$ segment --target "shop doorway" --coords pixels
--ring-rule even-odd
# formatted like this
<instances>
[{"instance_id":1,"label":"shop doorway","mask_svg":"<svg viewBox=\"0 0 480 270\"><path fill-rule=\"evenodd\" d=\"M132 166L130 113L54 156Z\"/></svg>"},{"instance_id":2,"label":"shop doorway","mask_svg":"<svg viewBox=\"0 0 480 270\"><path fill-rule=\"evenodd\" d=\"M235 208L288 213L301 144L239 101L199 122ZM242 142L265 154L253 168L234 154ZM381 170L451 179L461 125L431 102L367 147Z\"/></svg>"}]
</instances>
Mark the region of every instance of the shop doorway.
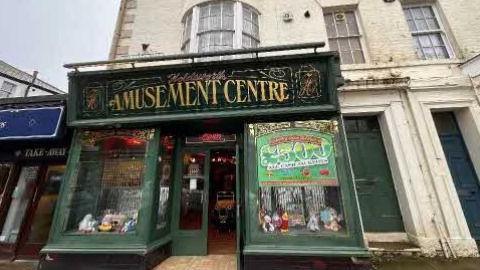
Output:
<instances>
[{"instance_id":1,"label":"shop doorway","mask_svg":"<svg viewBox=\"0 0 480 270\"><path fill-rule=\"evenodd\" d=\"M216 145L218 146L184 147L177 159L176 181L174 185L172 231L173 235L172 254L176 256L187 255L195 255L200 256L210 254L235 254L237 247L237 238L236 234L237 220L236 208L237 196L237 151L234 146L224 145Z\"/></svg>"},{"instance_id":2,"label":"shop doorway","mask_svg":"<svg viewBox=\"0 0 480 270\"><path fill-rule=\"evenodd\" d=\"M347 137L359 202L361 210L363 224L366 232L403 232L405 231L397 197L382 137L378 120L376 116L369 116L367 117L349 117L345 118L345 122Z\"/></svg>"},{"instance_id":3,"label":"shop doorway","mask_svg":"<svg viewBox=\"0 0 480 270\"><path fill-rule=\"evenodd\" d=\"M209 204L208 245L208 254L234 254L236 250L236 225L235 200L236 196L235 192L236 172L236 158L234 149L220 149L211 151L210 181Z\"/></svg>"}]
</instances>

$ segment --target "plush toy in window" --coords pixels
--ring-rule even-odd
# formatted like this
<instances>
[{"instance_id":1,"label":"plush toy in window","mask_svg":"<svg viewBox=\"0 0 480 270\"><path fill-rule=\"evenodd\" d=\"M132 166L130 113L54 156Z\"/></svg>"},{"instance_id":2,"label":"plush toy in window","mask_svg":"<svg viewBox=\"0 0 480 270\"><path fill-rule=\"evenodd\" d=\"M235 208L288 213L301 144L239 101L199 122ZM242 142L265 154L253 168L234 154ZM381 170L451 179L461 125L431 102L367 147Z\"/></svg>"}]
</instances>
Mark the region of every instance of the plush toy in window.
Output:
<instances>
[{"instance_id":1,"label":"plush toy in window","mask_svg":"<svg viewBox=\"0 0 480 270\"><path fill-rule=\"evenodd\" d=\"M280 216L277 212L275 212L272 219L273 223L274 226L276 231L279 231L282 223L282 220Z\"/></svg>"},{"instance_id":2,"label":"plush toy in window","mask_svg":"<svg viewBox=\"0 0 480 270\"><path fill-rule=\"evenodd\" d=\"M87 214L82 220L79 224L79 226L78 231L87 233L92 232L93 232L96 230L97 222L98 221L94 220L92 214Z\"/></svg>"},{"instance_id":3,"label":"plush toy in window","mask_svg":"<svg viewBox=\"0 0 480 270\"><path fill-rule=\"evenodd\" d=\"M275 230L273 223L272 225L272 220L270 216L269 215L265 215L263 219L264 220L262 225L263 231L267 233L272 232Z\"/></svg>"},{"instance_id":4,"label":"plush toy in window","mask_svg":"<svg viewBox=\"0 0 480 270\"><path fill-rule=\"evenodd\" d=\"M289 220L288 213L285 211L282 215L281 219L282 221L281 225L280 230L282 233L285 233L289 231L289 227L288 220Z\"/></svg>"},{"instance_id":5,"label":"plush toy in window","mask_svg":"<svg viewBox=\"0 0 480 270\"><path fill-rule=\"evenodd\" d=\"M136 220L134 219L130 219L126 222L125 222L121 230L121 232L126 233L126 232L130 232L135 230L136 222Z\"/></svg>"},{"instance_id":6,"label":"plush toy in window","mask_svg":"<svg viewBox=\"0 0 480 270\"><path fill-rule=\"evenodd\" d=\"M311 214L309 220L307 224L307 228L312 232L320 231L319 222L318 218L316 214Z\"/></svg>"},{"instance_id":7,"label":"plush toy in window","mask_svg":"<svg viewBox=\"0 0 480 270\"><path fill-rule=\"evenodd\" d=\"M324 228L333 231L338 231L342 228L339 222L342 218L338 215L336 210L331 207L327 207L321 211L320 214L320 218L324 225Z\"/></svg>"}]
</instances>

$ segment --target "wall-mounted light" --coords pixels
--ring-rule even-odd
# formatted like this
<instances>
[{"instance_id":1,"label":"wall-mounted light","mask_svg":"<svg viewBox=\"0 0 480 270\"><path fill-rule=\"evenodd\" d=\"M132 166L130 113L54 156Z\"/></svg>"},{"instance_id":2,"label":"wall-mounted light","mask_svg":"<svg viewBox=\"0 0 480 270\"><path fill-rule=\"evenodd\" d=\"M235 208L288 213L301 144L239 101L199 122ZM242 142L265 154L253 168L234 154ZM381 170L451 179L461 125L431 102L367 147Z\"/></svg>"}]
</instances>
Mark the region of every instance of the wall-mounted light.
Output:
<instances>
[{"instance_id":1,"label":"wall-mounted light","mask_svg":"<svg viewBox=\"0 0 480 270\"><path fill-rule=\"evenodd\" d=\"M389 3L391 3L395 1L396 0L384 0L384 2Z\"/></svg>"}]
</instances>

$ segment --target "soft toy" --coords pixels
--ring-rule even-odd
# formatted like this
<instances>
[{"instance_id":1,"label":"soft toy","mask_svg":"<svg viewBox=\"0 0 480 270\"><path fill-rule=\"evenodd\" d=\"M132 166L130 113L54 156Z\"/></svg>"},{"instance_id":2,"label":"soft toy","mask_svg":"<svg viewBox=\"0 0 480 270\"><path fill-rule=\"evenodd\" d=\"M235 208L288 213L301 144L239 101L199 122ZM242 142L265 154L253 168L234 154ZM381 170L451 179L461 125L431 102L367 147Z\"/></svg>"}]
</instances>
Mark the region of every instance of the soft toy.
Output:
<instances>
[{"instance_id":1,"label":"soft toy","mask_svg":"<svg viewBox=\"0 0 480 270\"><path fill-rule=\"evenodd\" d=\"M341 219L337 213L336 210L330 207L326 207L325 209L320 212L320 217L322 221L324 224L324 228L334 231L339 231L341 228L341 224L340 226L339 222Z\"/></svg>"},{"instance_id":2,"label":"soft toy","mask_svg":"<svg viewBox=\"0 0 480 270\"><path fill-rule=\"evenodd\" d=\"M269 215L265 215L263 219L264 219L264 221L262 225L263 231L267 233L272 232L276 229L275 228L273 224L272 225L272 220L270 216Z\"/></svg>"},{"instance_id":3,"label":"soft toy","mask_svg":"<svg viewBox=\"0 0 480 270\"><path fill-rule=\"evenodd\" d=\"M282 220L280 216L277 212L275 212L272 219L274 227L275 227L275 230L279 231L282 223Z\"/></svg>"},{"instance_id":4,"label":"soft toy","mask_svg":"<svg viewBox=\"0 0 480 270\"><path fill-rule=\"evenodd\" d=\"M282 223L281 221L280 231L283 233L288 232L289 228L289 226L288 219L289 221L288 213L285 211L282 215L281 219Z\"/></svg>"},{"instance_id":5,"label":"soft toy","mask_svg":"<svg viewBox=\"0 0 480 270\"><path fill-rule=\"evenodd\" d=\"M79 224L79 226L78 230L81 232L89 233L90 232L94 232L97 224L97 221L93 219L92 214L87 214L82 220Z\"/></svg>"},{"instance_id":6,"label":"soft toy","mask_svg":"<svg viewBox=\"0 0 480 270\"><path fill-rule=\"evenodd\" d=\"M112 224L108 222L102 222L101 225L98 226L98 230L101 232L110 232L112 229Z\"/></svg>"},{"instance_id":7,"label":"soft toy","mask_svg":"<svg viewBox=\"0 0 480 270\"><path fill-rule=\"evenodd\" d=\"M121 232L126 233L126 232L130 232L135 230L136 222L136 220L132 219L130 219L126 222L125 222L121 230Z\"/></svg>"},{"instance_id":8,"label":"soft toy","mask_svg":"<svg viewBox=\"0 0 480 270\"><path fill-rule=\"evenodd\" d=\"M307 227L310 231L315 232L320 230L318 218L317 218L316 214L311 214L309 220L307 224Z\"/></svg>"}]
</instances>

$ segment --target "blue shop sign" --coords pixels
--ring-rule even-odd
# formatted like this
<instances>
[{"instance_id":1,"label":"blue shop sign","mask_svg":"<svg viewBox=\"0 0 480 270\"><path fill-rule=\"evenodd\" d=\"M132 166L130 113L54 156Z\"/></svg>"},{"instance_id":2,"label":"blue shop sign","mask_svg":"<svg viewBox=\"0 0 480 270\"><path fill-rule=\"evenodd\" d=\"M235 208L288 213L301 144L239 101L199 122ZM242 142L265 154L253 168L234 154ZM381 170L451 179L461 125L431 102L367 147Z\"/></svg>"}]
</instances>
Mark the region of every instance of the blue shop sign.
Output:
<instances>
[{"instance_id":1,"label":"blue shop sign","mask_svg":"<svg viewBox=\"0 0 480 270\"><path fill-rule=\"evenodd\" d=\"M53 138L57 136L60 128L64 107L60 106L58 107L52 107L32 108L20 109L0 110L0 140L17 139Z\"/></svg>"}]
</instances>

